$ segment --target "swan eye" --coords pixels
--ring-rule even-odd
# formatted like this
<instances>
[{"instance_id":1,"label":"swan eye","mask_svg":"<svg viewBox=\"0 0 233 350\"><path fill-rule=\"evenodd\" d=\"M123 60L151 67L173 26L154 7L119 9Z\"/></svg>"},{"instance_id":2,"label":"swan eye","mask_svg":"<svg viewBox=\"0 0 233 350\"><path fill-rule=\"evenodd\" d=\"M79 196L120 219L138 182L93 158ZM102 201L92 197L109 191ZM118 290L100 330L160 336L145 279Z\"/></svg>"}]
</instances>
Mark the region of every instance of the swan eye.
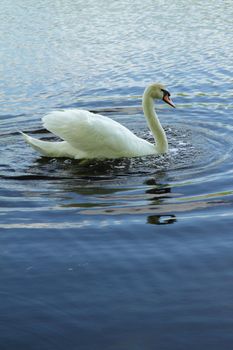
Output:
<instances>
[{"instance_id":1,"label":"swan eye","mask_svg":"<svg viewBox=\"0 0 233 350\"><path fill-rule=\"evenodd\" d=\"M164 102L165 102L175 108L175 106L171 99L170 98L170 94L167 90L163 89L160 90L163 92L163 98L162 98Z\"/></svg>"},{"instance_id":2,"label":"swan eye","mask_svg":"<svg viewBox=\"0 0 233 350\"><path fill-rule=\"evenodd\" d=\"M170 97L170 93L166 90L165 89L161 89L162 93L163 91L164 96L166 96Z\"/></svg>"}]
</instances>

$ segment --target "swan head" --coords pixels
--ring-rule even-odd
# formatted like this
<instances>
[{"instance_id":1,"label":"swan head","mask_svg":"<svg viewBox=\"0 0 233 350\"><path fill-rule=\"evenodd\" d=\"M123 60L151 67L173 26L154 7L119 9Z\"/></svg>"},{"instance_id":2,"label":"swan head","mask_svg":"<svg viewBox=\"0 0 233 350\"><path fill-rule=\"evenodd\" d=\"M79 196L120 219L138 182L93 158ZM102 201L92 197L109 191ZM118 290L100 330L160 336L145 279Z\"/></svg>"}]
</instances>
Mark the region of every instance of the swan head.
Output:
<instances>
[{"instance_id":1,"label":"swan head","mask_svg":"<svg viewBox=\"0 0 233 350\"><path fill-rule=\"evenodd\" d=\"M145 95L149 96L154 99L158 99L162 100L168 104L175 108L175 106L170 97L170 93L169 93L164 85L159 83L154 83L147 87L144 93Z\"/></svg>"}]
</instances>

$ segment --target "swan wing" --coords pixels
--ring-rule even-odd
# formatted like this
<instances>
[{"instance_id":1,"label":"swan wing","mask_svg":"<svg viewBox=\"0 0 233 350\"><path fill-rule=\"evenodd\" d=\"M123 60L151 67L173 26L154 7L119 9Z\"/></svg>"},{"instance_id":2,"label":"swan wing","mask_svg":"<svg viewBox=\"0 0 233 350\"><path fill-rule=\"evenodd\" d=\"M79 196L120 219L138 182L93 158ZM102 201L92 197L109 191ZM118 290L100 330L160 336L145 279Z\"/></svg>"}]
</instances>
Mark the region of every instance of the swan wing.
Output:
<instances>
[{"instance_id":1,"label":"swan wing","mask_svg":"<svg viewBox=\"0 0 233 350\"><path fill-rule=\"evenodd\" d=\"M52 112L43 117L43 124L45 128L69 143L75 148L83 152L88 156L95 157L109 157L130 156L137 155L137 151L140 147L142 141L147 142L141 139L140 139L124 126L117 122L105 116L99 114L95 114L85 110L69 109L70 110L56 111Z\"/></svg>"}]
</instances>

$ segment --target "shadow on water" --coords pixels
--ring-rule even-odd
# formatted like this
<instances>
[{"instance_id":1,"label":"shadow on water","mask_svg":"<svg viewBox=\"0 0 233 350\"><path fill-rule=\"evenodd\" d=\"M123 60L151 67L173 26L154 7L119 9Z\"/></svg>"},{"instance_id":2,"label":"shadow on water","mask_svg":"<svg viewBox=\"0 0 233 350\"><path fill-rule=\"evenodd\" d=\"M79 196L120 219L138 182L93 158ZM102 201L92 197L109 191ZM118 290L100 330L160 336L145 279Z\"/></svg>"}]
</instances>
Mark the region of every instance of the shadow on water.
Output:
<instances>
[{"instance_id":1,"label":"shadow on water","mask_svg":"<svg viewBox=\"0 0 233 350\"><path fill-rule=\"evenodd\" d=\"M165 200L169 198L171 193L171 187L165 185L165 186L160 185L158 188L156 187L146 190L145 193L154 196L149 200L151 200L151 204L155 206L163 203L164 201ZM176 222L176 215L172 214L171 214L163 215L149 215L147 218L147 223L150 224L157 225L161 225L172 224ZM148 179L147 184L151 183Z\"/></svg>"},{"instance_id":2,"label":"shadow on water","mask_svg":"<svg viewBox=\"0 0 233 350\"><path fill-rule=\"evenodd\" d=\"M145 162L152 157L143 157L145 158L129 159L107 160L103 161L97 160L82 161L62 159L53 159L41 158L34 163L30 168L30 173L40 172L49 173L59 172L60 179L50 175L50 179L59 180L55 182L58 189L66 195L59 207L65 209L77 209L81 215L98 215L98 216L131 214L136 215L144 214L148 212L152 212L157 208L161 208L165 201L173 197L170 186L163 183L167 176L166 172L152 167L145 169ZM175 222L175 214L170 214L161 215L157 214L148 216L147 222L151 224L169 224Z\"/></svg>"},{"instance_id":3,"label":"shadow on water","mask_svg":"<svg viewBox=\"0 0 233 350\"><path fill-rule=\"evenodd\" d=\"M171 224L175 223L176 221L177 220L175 215L171 214L172 215L152 215L148 216L147 221L148 224L158 225L162 225Z\"/></svg>"}]
</instances>

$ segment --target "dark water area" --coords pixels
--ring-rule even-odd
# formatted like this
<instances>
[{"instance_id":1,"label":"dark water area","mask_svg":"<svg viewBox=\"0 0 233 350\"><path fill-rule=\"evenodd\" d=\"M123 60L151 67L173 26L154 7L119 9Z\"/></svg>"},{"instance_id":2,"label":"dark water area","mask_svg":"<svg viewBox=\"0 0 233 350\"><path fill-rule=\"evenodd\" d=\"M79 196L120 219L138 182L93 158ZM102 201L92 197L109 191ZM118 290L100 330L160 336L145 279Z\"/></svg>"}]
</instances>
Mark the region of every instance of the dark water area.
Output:
<instances>
[{"instance_id":1,"label":"dark water area","mask_svg":"<svg viewBox=\"0 0 233 350\"><path fill-rule=\"evenodd\" d=\"M136 350L231 349L233 341L233 187L232 183L233 165L233 88L232 2L176 0L169 4L164 1L86 1L23 1L2 2L0 14L1 47L0 52L0 328L0 350L23 349ZM169 140L169 153L165 155L101 161L83 161L42 157L25 143L18 131L23 131L34 137L50 140L55 138L42 127L41 117L51 110L82 108L105 115L123 124L139 136L153 142L151 134L147 128L141 105L141 97L145 86L154 81L163 82L171 93L176 109L157 101L156 109Z\"/></svg>"}]
</instances>

